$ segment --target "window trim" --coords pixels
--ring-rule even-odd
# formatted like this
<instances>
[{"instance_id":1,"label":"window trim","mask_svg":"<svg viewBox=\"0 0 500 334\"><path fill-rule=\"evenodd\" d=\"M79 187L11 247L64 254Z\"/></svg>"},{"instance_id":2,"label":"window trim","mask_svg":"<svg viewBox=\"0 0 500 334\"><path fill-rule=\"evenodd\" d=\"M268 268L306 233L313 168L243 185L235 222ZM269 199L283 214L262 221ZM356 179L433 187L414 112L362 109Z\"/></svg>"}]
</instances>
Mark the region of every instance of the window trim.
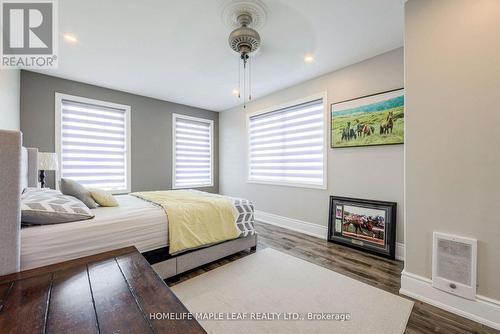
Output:
<instances>
[{"instance_id":1,"label":"window trim","mask_svg":"<svg viewBox=\"0 0 500 334\"><path fill-rule=\"evenodd\" d=\"M295 187L303 188L327 190L328 186L328 171L327 167L328 163L328 150L329 124L329 117L327 105L327 91L315 94L300 99L285 103L247 114L246 119L246 145L247 151L246 160L247 175L246 183L251 184L258 184ZM291 107L316 100L322 99L324 120L323 129L323 182L321 185L315 184L292 182L267 181L255 180L250 179L250 137L249 133L250 129L250 118L259 115Z\"/></svg>"},{"instance_id":2,"label":"window trim","mask_svg":"<svg viewBox=\"0 0 500 334\"><path fill-rule=\"evenodd\" d=\"M125 128L126 148L126 179L127 185L126 189L111 191L112 194L125 194L131 192L131 173L132 175L131 163L131 106L125 105L99 100L88 98L67 94L56 92L55 95L55 152L57 153L58 163L60 167L58 171L56 171L56 189L59 190L59 182L61 178L62 159L61 150L62 126L62 102L64 99L82 103L92 104L112 108L125 110L125 114L126 124Z\"/></svg>"},{"instance_id":3,"label":"window trim","mask_svg":"<svg viewBox=\"0 0 500 334\"><path fill-rule=\"evenodd\" d=\"M189 116L181 114L173 113L172 116L172 183L172 189L182 189L199 188L214 187L214 120L204 118ZM194 121L201 122L209 124L210 142L210 184L198 184L186 186L177 186L176 183L176 119L184 119Z\"/></svg>"}]
</instances>

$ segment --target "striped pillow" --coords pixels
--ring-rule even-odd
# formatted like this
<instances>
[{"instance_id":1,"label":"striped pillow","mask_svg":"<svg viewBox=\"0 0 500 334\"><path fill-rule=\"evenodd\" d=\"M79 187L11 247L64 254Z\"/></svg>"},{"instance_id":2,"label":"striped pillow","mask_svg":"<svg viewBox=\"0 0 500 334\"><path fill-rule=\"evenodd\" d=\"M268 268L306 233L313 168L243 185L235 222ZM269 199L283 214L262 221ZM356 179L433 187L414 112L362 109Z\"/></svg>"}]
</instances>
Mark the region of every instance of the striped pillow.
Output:
<instances>
[{"instance_id":1,"label":"striped pillow","mask_svg":"<svg viewBox=\"0 0 500 334\"><path fill-rule=\"evenodd\" d=\"M86 205L75 197L64 195L58 191L47 189L37 189L31 188L21 195L21 220L23 225L41 225L63 223L89 219L95 217Z\"/></svg>"}]
</instances>

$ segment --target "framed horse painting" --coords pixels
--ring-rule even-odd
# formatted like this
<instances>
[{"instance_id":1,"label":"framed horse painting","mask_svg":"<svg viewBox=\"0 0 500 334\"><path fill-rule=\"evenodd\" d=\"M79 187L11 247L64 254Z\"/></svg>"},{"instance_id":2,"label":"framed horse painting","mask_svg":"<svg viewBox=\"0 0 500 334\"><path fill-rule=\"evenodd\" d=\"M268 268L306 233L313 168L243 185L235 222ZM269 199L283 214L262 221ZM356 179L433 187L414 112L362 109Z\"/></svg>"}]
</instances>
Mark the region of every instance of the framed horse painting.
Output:
<instances>
[{"instance_id":1,"label":"framed horse painting","mask_svg":"<svg viewBox=\"0 0 500 334\"><path fill-rule=\"evenodd\" d=\"M404 144L404 89L402 88L348 100L331 104L331 148L337 148L380 145Z\"/></svg>"},{"instance_id":2,"label":"framed horse painting","mask_svg":"<svg viewBox=\"0 0 500 334\"><path fill-rule=\"evenodd\" d=\"M328 230L328 241L338 243L360 249L386 257L391 259L395 259L395 246L396 218L397 204L393 202L388 202L369 200L331 196L330 201L329 221Z\"/></svg>"}]
</instances>

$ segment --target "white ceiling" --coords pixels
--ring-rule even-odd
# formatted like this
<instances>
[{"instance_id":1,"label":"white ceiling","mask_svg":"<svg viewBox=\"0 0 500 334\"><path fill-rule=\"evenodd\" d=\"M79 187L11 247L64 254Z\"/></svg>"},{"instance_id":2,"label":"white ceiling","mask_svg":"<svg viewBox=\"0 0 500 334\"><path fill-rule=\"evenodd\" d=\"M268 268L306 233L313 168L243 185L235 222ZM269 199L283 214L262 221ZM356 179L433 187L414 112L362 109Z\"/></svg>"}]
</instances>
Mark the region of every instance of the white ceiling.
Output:
<instances>
[{"instance_id":1,"label":"white ceiling","mask_svg":"<svg viewBox=\"0 0 500 334\"><path fill-rule=\"evenodd\" d=\"M227 38L231 29L224 24L222 18L222 6L229 0L61 0L59 4L59 29L61 37L59 44L59 69L39 72L60 77L156 98L217 111L225 110L241 103L232 93L232 89L237 87L237 68L238 56L228 46ZM403 0L261 0L267 6L267 22L259 31L263 44L253 59L252 70L253 97L257 98L278 90L388 51L403 45ZM61 36L69 32L78 38L78 42L73 44L66 42ZM315 63L305 64L302 58L309 53L314 55Z\"/></svg>"}]
</instances>

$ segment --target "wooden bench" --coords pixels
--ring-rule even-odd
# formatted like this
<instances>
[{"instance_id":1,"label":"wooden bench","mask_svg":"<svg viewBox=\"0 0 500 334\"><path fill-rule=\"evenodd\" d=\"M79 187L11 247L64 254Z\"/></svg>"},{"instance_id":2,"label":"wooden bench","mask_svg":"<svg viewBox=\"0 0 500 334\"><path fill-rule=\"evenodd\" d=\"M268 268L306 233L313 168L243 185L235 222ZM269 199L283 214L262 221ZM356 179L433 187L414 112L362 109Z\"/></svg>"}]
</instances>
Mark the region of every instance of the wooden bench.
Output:
<instances>
[{"instance_id":1,"label":"wooden bench","mask_svg":"<svg viewBox=\"0 0 500 334\"><path fill-rule=\"evenodd\" d=\"M113 251L0 277L0 333L184 333L206 333L197 321L187 316L189 312L168 287L158 276L134 246ZM169 319L168 314L175 316L179 320Z\"/></svg>"}]
</instances>

